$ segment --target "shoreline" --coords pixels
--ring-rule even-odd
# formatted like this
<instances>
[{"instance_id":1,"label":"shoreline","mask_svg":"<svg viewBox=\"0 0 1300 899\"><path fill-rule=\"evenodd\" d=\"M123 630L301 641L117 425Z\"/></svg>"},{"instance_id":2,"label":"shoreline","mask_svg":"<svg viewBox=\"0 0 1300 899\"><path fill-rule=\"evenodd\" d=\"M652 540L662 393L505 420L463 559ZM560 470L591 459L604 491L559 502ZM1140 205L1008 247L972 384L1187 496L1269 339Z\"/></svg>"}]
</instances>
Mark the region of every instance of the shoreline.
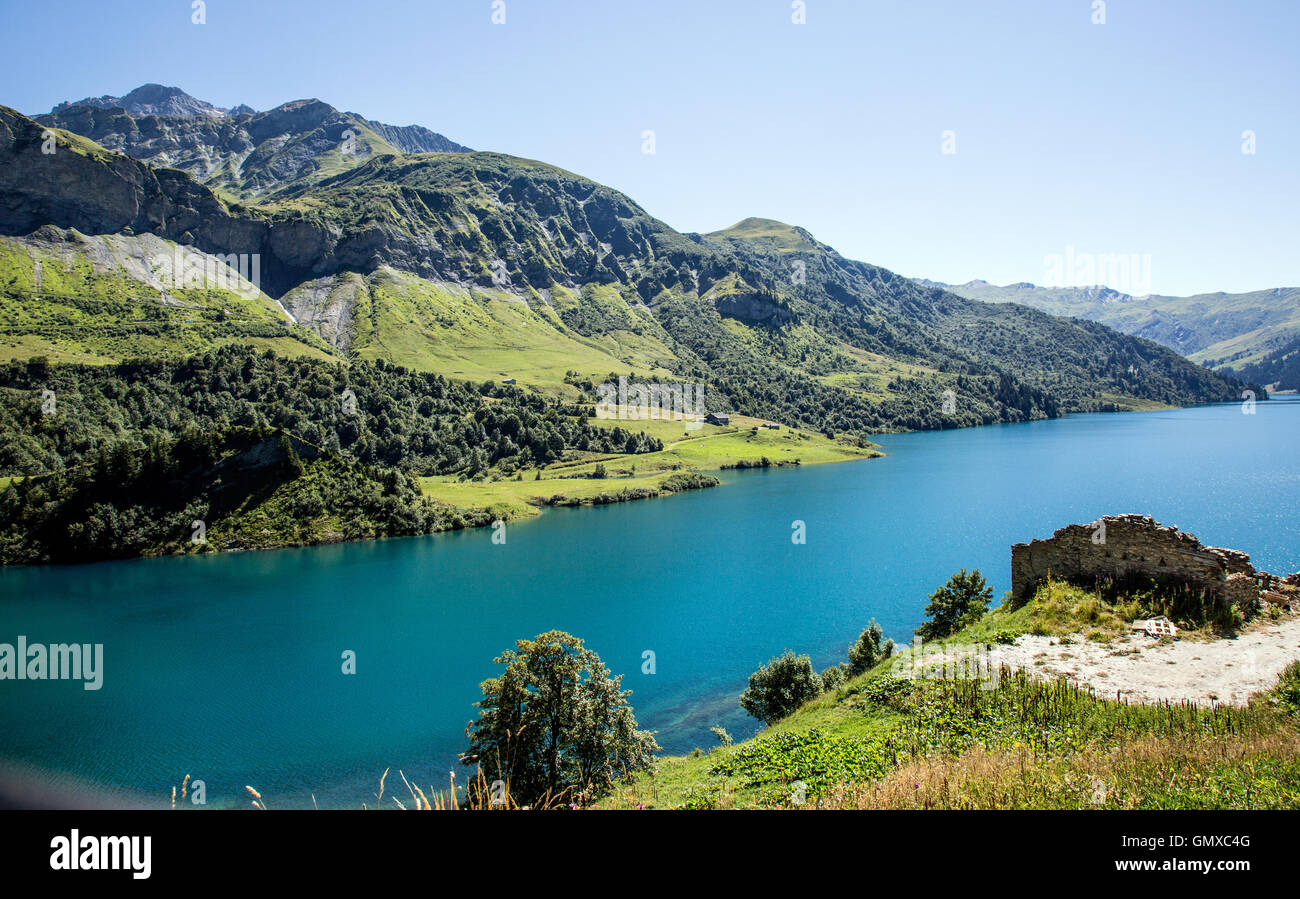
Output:
<instances>
[{"instance_id":1,"label":"shoreline","mask_svg":"<svg viewBox=\"0 0 1300 899\"><path fill-rule=\"evenodd\" d=\"M707 442L727 438L734 453L736 440L753 440L755 433L764 434L764 419L736 415L736 424L722 427L706 425L702 434L666 444L661 452L630 455L603 455L558 463L556 468L529 471L564 471L571 476L518 480L453 481L447 476L416 477L423 496L469 519L454 526L417 534L349 538L332 534L311 542L289 542L204 551L158 552L73 563L51 562L0 566L6 568L71 567L107 562L294 549L435 535L490 527L494 521L516 522L537 518L546 507L592 506L661 498L682 491L663 489L663 482L676 475L707 475L719 482L692 489L727 485L727 481L716 477L720 472L753 468L789 468L867 460L886 456L878 440L930 431L908 431L874 434L860 446L783 425L772 436L792 440L790 451L797 445L801 455L785 460L768 458L771 465L743 464L763 459L764 448L772 450L772 440L758 441L757 448L737 456L721 452L708 457L709 461L690 465L679 458L681 449L693 450ZM542 495L530 494L530 485L559 481L583 487L576 495L559 490ZM599 465L615 466L630 463L632 473L594 479L580 474ZM647 459L677 457L678 462L638 474L634 470ZM1122 411L1127 412L1171 411L1238 404L1225 402ZM1063 414L1053 421L1086 415L1113 415L1117 412L1085 412ZM649 424L680 430L680 423L654 421ZM464 502L475 496L490 500L485 503ZM966 428L934 430L973 430L991 425L976 425ZM994 425L1030 424L1035 422L999 422ZM17 477L0 478L1 486ZM1296 398L1286 397L1281 406ZM795 439L809 442L794 444Z\"/></svg>"}]
</instances>

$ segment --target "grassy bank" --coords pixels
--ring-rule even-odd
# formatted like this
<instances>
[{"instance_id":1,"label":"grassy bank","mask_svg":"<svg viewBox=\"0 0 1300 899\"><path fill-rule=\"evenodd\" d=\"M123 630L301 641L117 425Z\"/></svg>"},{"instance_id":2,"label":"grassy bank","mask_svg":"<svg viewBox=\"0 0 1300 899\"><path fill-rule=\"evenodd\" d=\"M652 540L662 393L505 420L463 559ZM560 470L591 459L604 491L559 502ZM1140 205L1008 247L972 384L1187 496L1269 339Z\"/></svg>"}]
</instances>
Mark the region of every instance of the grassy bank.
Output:
<instances>
[{"instance_id":1,"label":"grassy bank","mask_svg":"<svg viewBox=\"0 0 1300 899\"><path fill-rule=\"evenodd\" d=\"M875 457L882 454L872 445L850 438L834 439L818 433L781 426L774 429L762 427L767 421L733 414L729 426L702 425L698 430L688 431L680 421L634 421L594 418L588 422L596 427L636 429L664 441L663 451L637 454L588 453L543 467L518 472L514 478L500 476L471 479L449 476L419 478L422 491L431 498L458 508L488 510L505 521L537 514L543 506L561 504L589 504L624 491L641 496L673 492L669 479L682 473L715 472L739 466L787 466L817 464ZM603 469L604 477L594 477Z\"/></svg>"},{"instance_id":2,"label":"grassy bank","mask_svg":"<svg viewBox=\"0 0 1300 899\"><path fill-rule=\"evenodd\" d=\"M961 671L919 679L910 678L912 649L904 651L817 697L748 741L659 760L655 772L639 777L599 803L601 808L834 808L857 809L950 808L1300 808L1300 663L1290 665L1272 692L1255 696L1246 707L1187 703L1136 704L1078 686L1002 669L998 678L981 681ZM1150 611L1140 596L1109 603L1076 588L1054 583L1043 585L1032 601L1017 609L1000 607L947 641L958 644L995 642L1020 632L1081 633L1088 627L1101 640L1127 626L1126 617Z\"/></svg>"}]
</instances>

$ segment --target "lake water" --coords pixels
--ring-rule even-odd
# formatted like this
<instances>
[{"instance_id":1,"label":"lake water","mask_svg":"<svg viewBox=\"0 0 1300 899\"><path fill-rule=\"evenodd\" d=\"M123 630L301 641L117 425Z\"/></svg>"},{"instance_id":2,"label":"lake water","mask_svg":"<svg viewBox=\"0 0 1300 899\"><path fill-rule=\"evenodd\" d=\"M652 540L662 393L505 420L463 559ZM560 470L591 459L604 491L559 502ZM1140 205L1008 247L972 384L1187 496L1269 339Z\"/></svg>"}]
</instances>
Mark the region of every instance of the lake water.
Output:
<instances>
[{"instance_id":1,"label":"lake water","mask_svg":"<svg viewBox=\"0 0 1300 899\"><path fill-rule=\"evenodd\" d=\"M898 641L908 641L931 592L958 568L980 568L1000 595L1010 587L1010 545L1107 514L1142 511L1212 543L1248 551L1258 566L1280 574L1300 570L1300 401L1285 398L1259 404L1253 416L1234 404L1166 412L1079 416L1048 422L882 437L886 458L801 469L728 472L723 487L663 499L594 508L548 510L535 520L510 525L505 545L492 544L491 530L280 551L0 570L0 641L104 643L104 687L86 692L78 682L0 681L0 758L37 771L37 785L67 782L165 806L171 785L187 773L206 782L209 805L246 805L245 783L257 787L273 808L372 804L379 776L390 765L389 794L400 768L414 783L444 786L461 749L480 681L494 673L493 657L521 639L556 627L583 637L630 689L638 720L672 753L713 744L709 727L721 724L740 740L757 729L736 704L750 671L786 648L809 653L819 668L844 658L849 644L873 616ZM356 652L356 675L341 673L343 651ZM790 541L795 520L806 523L806 545ZM656 673L641 673L645 650L655 652Z\"/></svg>"}]
</instances>

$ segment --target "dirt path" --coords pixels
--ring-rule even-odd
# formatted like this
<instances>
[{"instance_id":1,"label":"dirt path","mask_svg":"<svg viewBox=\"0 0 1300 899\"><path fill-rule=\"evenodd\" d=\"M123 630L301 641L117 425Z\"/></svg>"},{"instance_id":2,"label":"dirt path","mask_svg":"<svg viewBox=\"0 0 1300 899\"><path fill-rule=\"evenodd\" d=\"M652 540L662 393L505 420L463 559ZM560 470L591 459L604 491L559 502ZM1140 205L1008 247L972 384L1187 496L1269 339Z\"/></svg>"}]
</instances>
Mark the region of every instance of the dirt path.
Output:
<instances>
[{"instance_id":1,"label":"dirt path","mask_svg":"<svg viewBox=\"0 0 1300 899\"><path fill-rule=\"evenodd\" d=\"M1163 644L1151 637L1137 635L1105 644L1082 641L1069 644L1053 643L1053 638L1024 635L1013 645L995 645L990 653L991 662L1034 671L1048 677L1063 676L1094 688L1100 693L1119 693L1132 701L1188 700L1244 705L1251 694L1272 688L1284 667L1300 658L1300 616L1291 615L1275 622L1265 620L1233 638L1207 642L1179 640Z\"/></svg>"}]
</instances>

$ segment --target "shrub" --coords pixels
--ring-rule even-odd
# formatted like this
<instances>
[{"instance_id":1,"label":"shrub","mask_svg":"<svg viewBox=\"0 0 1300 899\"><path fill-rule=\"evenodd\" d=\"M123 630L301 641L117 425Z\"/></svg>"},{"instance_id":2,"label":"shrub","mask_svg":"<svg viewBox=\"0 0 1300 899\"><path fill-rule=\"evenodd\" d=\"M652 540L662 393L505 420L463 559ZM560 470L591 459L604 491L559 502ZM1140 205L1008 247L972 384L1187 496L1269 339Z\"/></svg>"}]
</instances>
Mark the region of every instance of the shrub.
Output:
<instances>
[{"instance_id":1,"label":"shrub","mask_svg":"<svg viewBox=\"0 0 1300 899\"><path fill-rule=\"evenodd\" d=\"M1292 662L1282 673L1274 693L1278 705L1290 714L1300 715L1300 662Z\"/></svg>"},{"instance_id":2,"label":"shrub","mask_svg":"<svg viewBox=\"0 0 1300 899\"><path fill-rule=\"evenodd\" d=\"M977 622L986 612L992 597L992 591L977 568L969 573L963 568L957 573L953 575L946 584L930 595L930 602L925 611L930 620L923 623L915 633L924 640L941 639L950 636L961 628Z\"/></svg>"},{"instance_id":3,"label":"shrub","mask_svg":"<svg viewBox=\"0 0 1300 899\"><path fill-rule=\"evenodd\" d=\"M849 648L848 675L855 676L873 668L878 662L891 656L894 648L893 640L884 640L882 627L873 619L860 635L856 643Z\"/></svg>"},{"instance_id":4,"label":"shrub","mask_svg":"<svg viewBox=\"0 0 1300 899\"><path fill-rule=\"evenodd\" d=\"M910 695L916 687L916 681L903 677L888 675L884 677L873 679L862 688L860 695L867 700L879 704L889 704L900 698Z\"/></svg>"},{"instance_id":5,"label":"shrub","mask_svg":"<svg viewBox=\"0 0 1300 899\"><path fill-rule=\"evenodd\" d=\"M823 691L828 692L837 688L843 684L847 679L846 666L843 664L828 666L820 675L822 682Z\"/></svg>"},{"instance_id":6,"label":"shrub","mask_svg":"<svg viewBox=\"0 0 1300 899\"><path fill-rule=\"evenodd\" d=\"M768 662L750 676L747 688L741 695L740 704L746 712L767 724L773 723L797 710L802 704L822 692L821 678L814 669L807 655L796 655L787 649L782 655Z\"/></svg>"}]
</instances>

